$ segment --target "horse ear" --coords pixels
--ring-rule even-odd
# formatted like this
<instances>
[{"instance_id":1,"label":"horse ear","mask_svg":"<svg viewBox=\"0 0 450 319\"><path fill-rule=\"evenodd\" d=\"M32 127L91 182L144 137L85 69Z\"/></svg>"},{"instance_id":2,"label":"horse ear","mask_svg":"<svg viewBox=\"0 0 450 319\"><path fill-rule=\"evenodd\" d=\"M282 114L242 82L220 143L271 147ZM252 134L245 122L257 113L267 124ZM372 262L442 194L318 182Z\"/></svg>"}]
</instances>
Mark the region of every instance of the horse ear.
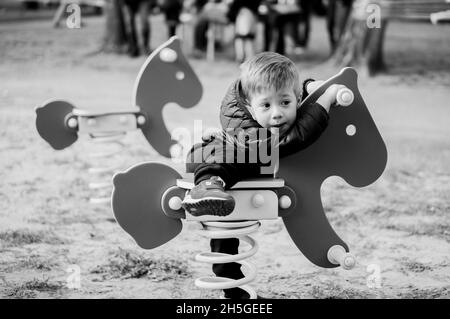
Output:
<instances>
[{"instance_id":1,"label":"horse ear","mask_svg":"<svg viewBox=\"0 0 450 319\"><path fill-rule=\"evenodd\" d=\"M143 134L154 149L162 155L170 158L170 148L174 143L164 121L162 114L163 109L167 104L172 102L177 104L184 108L189 108L195 106L200 101L203 89L201 84L197 76L184 56L182 51L180 42L177 37L173 37L153 51L142 66L135 83L133 96L134 100L134 105L139 107L142 113L146 116L147 120L145 125L141 127Z\"/></svg>"}]
</instances>

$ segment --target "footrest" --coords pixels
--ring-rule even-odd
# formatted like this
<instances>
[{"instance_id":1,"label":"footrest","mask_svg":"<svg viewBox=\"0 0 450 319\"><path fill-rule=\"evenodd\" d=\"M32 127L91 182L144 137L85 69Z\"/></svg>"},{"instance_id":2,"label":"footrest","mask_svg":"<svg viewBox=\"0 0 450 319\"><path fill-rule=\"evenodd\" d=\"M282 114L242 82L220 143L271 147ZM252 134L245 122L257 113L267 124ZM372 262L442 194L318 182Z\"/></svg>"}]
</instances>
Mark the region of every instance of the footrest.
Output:
<instances>
[{"instance_id":1,"label":"footrest","mask_svg":"<svg viewBox=\"0 0 450 319\"><path fill-rule=\"evenodd\" d=\"M113 109L99 108L79 109L77 108L73 109L72 113L77 116L101 116L115 114L129 114L138 113L140 112L140 108L136 107L128 107L124 108L119 108Z\"/></svg>"},{"instance_id":2,"label":"footrest","mask_svg":"<svg viewBox=\"0 0 450 319\"><path fill-rule=\"evenodd\" d=\"M138 128L136 120L136 116L132 113L128 114L108 114L100 116L95 117L78 117L78 129L80 133L95 133L118 132L124 132L136 130Z\"/></svg>"},{"instance_id":3,"label":"footrest","mask_svg":"<svg viewBox=\"0 0 450 319\"><path fill-rule=\"evenodd\" d=\"M277 195L274 191L265 189L237 190L232 189L228 193L234 197L236 203L235 208L231 214L224 216L205 215L196 217L186 212L186 221L226 221L249 220L255 220L278 219L278 208L279 204Z\"/></svg>"},{"instance_id":4,"label":"footrest","mask_svg":"<svg viewBox=\"0 0 450 319\"><path fill-rule=\"evenodd\" d=\"M275 178L257 178L253 179L249 179L241 181L235 184L230 190L243 189L268 189L281 188L285 186L284 180ZM194 183L193 176L189 176L191 177L176 180L176 182L178 187L190 190L194 187Z\"/></svg>"}]
</instances>

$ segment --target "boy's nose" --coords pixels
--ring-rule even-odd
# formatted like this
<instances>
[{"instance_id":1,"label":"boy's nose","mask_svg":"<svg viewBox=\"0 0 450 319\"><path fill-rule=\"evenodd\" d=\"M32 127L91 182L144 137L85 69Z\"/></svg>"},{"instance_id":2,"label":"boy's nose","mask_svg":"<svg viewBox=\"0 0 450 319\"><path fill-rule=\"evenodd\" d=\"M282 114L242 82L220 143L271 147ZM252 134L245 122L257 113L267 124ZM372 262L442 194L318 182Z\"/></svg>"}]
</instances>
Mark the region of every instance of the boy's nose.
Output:
<instances>
[{"instance_id":1,"label":"boy's nose","mask_svg":"<svg viewBox=\"0 0 450 319\"><path fill-rule=\"evenodd\" d=\"M275 119L281 119L283 115L281 111L280 107L276 106L273 109L272 114L272 118Z\"/></svg>"}]
</instances>

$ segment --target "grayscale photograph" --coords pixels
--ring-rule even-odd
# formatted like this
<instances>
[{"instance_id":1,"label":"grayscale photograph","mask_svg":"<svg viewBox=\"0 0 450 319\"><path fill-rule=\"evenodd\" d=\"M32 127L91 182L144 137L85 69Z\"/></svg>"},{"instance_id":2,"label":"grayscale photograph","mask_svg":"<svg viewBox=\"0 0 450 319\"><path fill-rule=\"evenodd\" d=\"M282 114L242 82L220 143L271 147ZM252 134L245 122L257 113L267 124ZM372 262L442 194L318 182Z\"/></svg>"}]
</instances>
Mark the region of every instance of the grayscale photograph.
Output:
<instances>
[{"instance_id":1,"label":"grayscale photograph","mask_svg":"<svg viewBox=\"0 0 450 319\"><path fill-rule=\"evenodd\" d=\"M0 0L0 299L170 299L170 304L154 308L184 318L245 314L263 318L281 313L282 304L274 300L327 299L450 299L450 0ZM216 299L238 302L210 304Z\"/></svg>"}]
</instances>

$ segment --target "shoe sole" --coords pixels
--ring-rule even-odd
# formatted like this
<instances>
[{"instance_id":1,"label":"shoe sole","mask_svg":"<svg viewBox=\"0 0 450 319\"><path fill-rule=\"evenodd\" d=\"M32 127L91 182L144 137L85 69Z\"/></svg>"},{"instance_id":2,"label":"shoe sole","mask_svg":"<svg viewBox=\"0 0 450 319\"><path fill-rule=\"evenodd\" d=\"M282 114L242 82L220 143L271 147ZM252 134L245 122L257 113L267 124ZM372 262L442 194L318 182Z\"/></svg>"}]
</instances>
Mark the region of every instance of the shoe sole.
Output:
<instances>
[{"instance_id":1,"label":"shoe sole","mask_svg":"<svg viewBox=\"0 0 450 319\"><path fill-rule=\"evenodd\" d=\"M233 200L210 197L199 199L191 199L188 194L182 204L182 207L192 215L196 217L205 215L224 216L231 214L235 207L235 203Z\"/></svg>"}]
</instances>

